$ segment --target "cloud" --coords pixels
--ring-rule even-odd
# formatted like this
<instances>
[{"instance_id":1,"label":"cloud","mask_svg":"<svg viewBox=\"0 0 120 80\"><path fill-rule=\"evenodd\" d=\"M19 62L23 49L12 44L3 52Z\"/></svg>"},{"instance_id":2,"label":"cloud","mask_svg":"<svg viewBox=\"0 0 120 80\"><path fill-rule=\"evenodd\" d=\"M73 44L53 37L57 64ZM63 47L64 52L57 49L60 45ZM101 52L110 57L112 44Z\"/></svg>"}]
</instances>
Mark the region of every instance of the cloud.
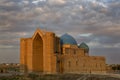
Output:
<instances>
[{"instance_id":1,"label":"cloud","mask_svg":"<svg viewBox=\"0 0 120 80\"><path fill-rule=\"evenodd\" d=\"M62 5L66 3L66 1L64 0L48 0L48 4L51 5Z\"/></svg>"},{"instance_id":2,"label":"cloud","mask_svg":"<svg viewBox=\"0 0 120 80\"><path fill-rule=\"evenodd\" d=\"M107 50L112 48L114 50L120 46L120 37L119 39L120 31L120 15L119 17L120 11L120 1L118 0L0 0L0 43L1 49L4 48L11 49L11 52L13 52L15 47L18 46L19 48L19 39L22 37L31 37L36 28L40 27L42 29L55 32L56 34L60 36L66 32L74 36L78 43L85 42L91 47L91 50L93 50L93 54L96 53L97 55L97 51L101 51L98 53L109 53L111 52ZM98 50L102 48L103 47L106 49L103 51ZM112 56L112 52L110 55L106 55L109 57ZM116 53L118 54L119 48ZM18 48L16 52L19 52ZM3 53L6 51L2 50L2 51ZM9 47L12 46L14 47ZM114 62L116 61L115 59Z\"/></svg>"},{"instance_id":3,"label":"cloud","mask_svg":"<svg viewBox=\"0 0 120 80\"><path fill-rule=\"evenodd\" d=\"M38 4L40 2L45 2L47 0L35 0L31 2L34 4ZM28 2L27 1L27 3L28 3Z\"/></svg>"}]
</instances>

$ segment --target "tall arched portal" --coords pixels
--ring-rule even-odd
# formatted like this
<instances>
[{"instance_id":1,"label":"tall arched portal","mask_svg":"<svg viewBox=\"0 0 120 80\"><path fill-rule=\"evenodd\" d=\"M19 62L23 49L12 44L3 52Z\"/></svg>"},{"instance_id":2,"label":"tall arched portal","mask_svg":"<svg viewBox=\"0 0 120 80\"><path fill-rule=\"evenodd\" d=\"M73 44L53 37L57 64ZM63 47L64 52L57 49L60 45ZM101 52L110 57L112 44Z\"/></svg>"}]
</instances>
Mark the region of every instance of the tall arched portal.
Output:
<instances>
[{"instance_id":1,"label":"tall arched portal","mask_svg":"<svg viewBox=\"0 0 120 80\"><path fill-rule=\"evenodd\" d=\"M34 39L33 42L33 57L32 55L33 59L33 64L32 62L33 67L33 71L38 72L43 72L43 41L40 35L38 34L37 34Z\"/></svg>"}]
</instances>

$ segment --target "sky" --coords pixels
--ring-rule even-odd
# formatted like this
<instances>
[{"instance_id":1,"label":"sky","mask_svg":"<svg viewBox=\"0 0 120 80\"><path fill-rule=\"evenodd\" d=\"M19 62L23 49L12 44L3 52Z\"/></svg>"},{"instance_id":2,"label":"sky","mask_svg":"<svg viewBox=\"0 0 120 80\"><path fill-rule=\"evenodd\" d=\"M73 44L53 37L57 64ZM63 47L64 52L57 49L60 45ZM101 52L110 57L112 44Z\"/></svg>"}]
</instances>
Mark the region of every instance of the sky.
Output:
<instances>
[{"instance_id":1,"label":"sky","mask_svg":"<svg viewBox=\"0 0 120 80\"><path fill-rule=\"evenodd\" d=\"M106 63L109 64L120 64L120 14L120 0L0 0L0 63L19 63L20 53L20 49L19 51L20 45L20 38L24 38L31 37L36 29L39 28L45 30L51 31L56 33L57 36L61 36L65 33L67 33L73 36L79 44L83 42L85 42L90 48L90 53L88 54L95 56L102 56L106 57Z\"/></svg>"}]
</instances>

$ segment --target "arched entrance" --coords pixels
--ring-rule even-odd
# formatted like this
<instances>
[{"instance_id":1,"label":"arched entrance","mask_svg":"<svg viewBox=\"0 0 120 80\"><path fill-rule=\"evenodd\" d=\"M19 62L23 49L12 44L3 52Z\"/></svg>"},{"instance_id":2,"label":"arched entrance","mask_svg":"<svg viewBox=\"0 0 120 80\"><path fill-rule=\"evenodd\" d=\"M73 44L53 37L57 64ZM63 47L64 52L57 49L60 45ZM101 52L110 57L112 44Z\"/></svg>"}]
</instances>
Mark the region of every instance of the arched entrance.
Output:
<instances>
[{"instance_id":1,"label":"arched entrance","mask_svg":"<svg viewBox=\"0 0 120 80\"><path fill-rule=\"evenodd\" d=\"M32 62L33 67L33 71L38 72L43 72L43 41L40 35L38 34L37 34L34 39L33 42L33 57L32 55L33 59L33 64Z\"/></svg>"}]
</instances>

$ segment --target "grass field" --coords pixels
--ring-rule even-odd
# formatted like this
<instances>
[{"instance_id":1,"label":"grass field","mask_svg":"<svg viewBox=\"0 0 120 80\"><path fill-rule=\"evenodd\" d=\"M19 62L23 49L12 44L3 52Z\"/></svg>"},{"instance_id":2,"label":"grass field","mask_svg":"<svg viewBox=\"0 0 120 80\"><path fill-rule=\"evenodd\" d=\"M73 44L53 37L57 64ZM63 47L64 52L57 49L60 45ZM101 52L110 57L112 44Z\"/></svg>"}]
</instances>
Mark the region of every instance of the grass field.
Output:
<instances>
[{"instance_id":1,"label":"grass field","mask_svg":"<svg viewBox=\"0 0 120 80\"><path fill-rule=\"evenodd\" d=\"M0 80L120 80L120 78L117 78L106 75L101 75L87 74L60 74L54 75L50 74L42 75L30 74L26 76L20 75L5 76L0 76Z\"/></svg>"}]
</instances>

